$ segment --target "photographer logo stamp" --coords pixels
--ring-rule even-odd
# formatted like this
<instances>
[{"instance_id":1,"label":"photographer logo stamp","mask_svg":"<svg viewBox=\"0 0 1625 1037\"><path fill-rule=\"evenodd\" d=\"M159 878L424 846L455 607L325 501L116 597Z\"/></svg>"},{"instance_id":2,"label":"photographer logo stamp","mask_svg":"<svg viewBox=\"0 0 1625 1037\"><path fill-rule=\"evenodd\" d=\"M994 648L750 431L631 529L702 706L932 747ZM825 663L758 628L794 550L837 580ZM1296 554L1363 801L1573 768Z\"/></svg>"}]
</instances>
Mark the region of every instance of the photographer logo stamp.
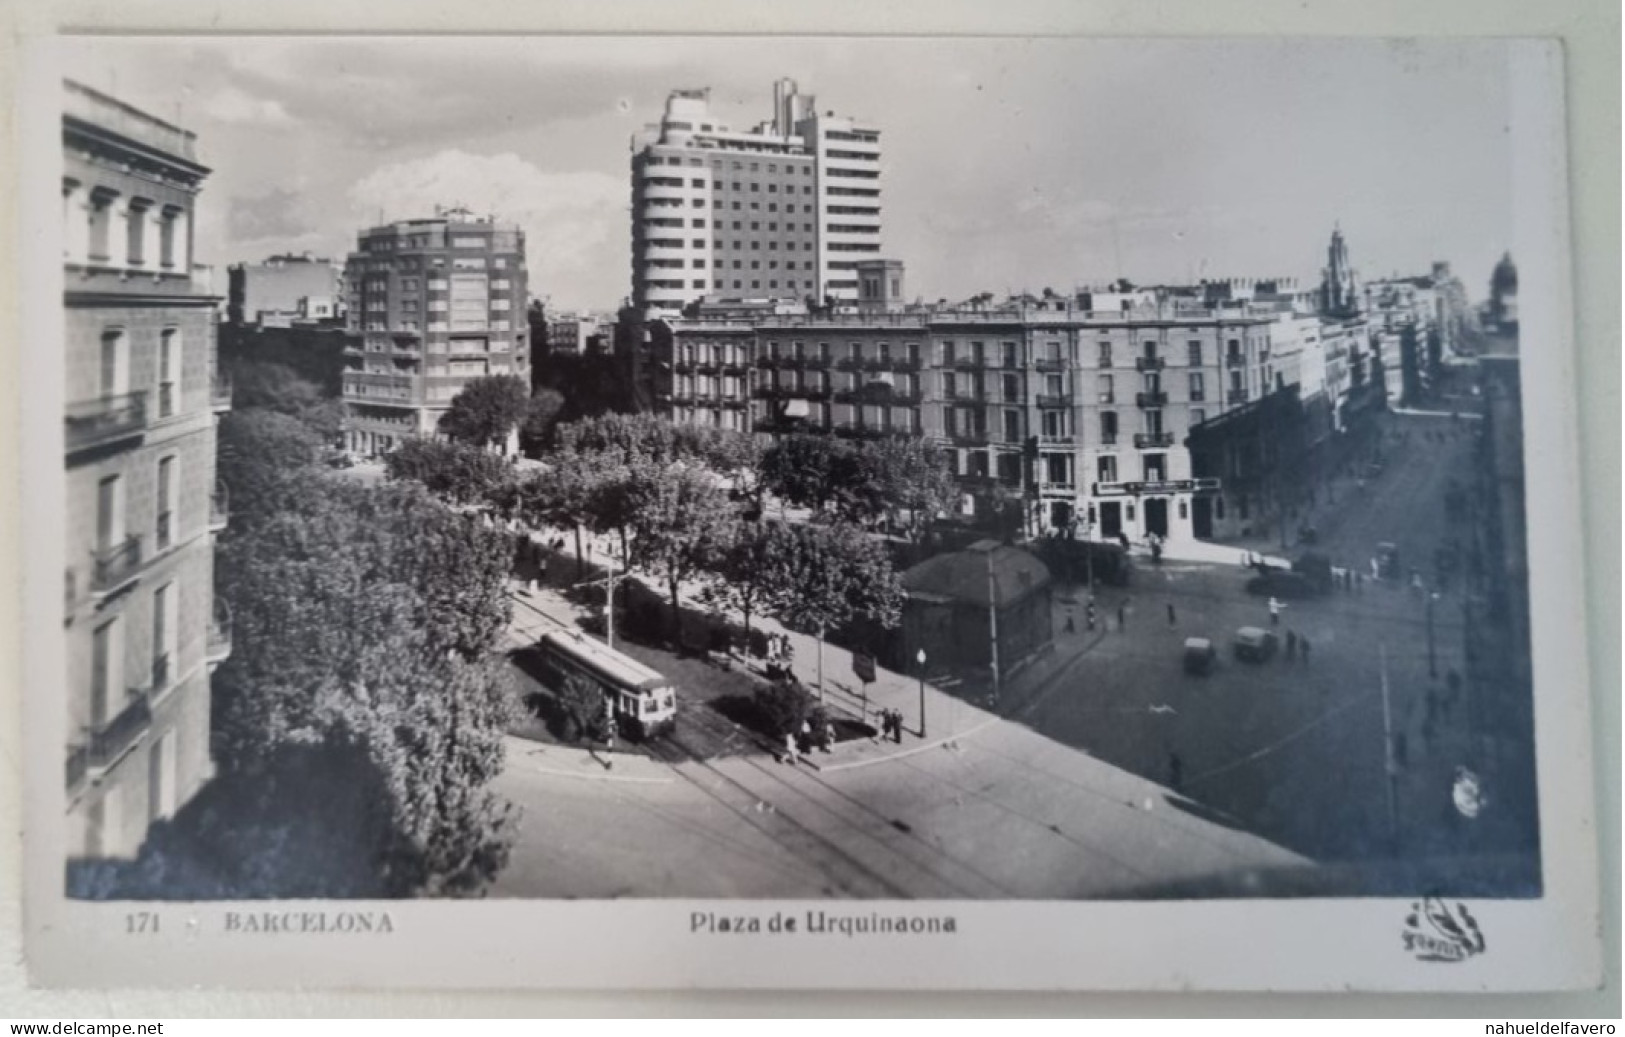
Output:
<instances>
[{"instance_id":1,"label":"photographer logo stamp","mask_svg":"<svg viewBox=\"0 0 1625 1037\"><path fill-rule=\"evenodd\" d=\"M1429 897L1412 904L1402 934L1404 948L1422 962L1460 962L1485 952L1486 940L1474 917L1463 903L1457 901L1453 908L1441 898Z\"/></svg>"}]
</instances>

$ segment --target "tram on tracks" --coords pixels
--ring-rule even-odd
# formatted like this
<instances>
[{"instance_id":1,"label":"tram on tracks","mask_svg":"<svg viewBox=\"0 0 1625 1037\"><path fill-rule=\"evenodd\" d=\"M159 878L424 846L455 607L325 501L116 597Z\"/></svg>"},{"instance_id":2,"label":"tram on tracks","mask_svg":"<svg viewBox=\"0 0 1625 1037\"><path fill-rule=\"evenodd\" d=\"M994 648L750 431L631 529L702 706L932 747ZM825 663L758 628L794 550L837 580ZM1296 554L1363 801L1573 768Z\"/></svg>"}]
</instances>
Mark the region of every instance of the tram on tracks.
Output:
<instances>
[{"instance_id":1,"label":"tram on tracks","mask_svg":"<svg viewBox=\"0 0 1625 1037\"><path fill-rule=\"evenodd\" d=\"M675 690L671 682L657 671L593 638L578 632L548 631L538 639L537 646L550 677L558 688L568 676L577 675L594 683L602 690L621 734L636 741L667 730L675 724L676 710Z\"/></svg>"}]
</instances>

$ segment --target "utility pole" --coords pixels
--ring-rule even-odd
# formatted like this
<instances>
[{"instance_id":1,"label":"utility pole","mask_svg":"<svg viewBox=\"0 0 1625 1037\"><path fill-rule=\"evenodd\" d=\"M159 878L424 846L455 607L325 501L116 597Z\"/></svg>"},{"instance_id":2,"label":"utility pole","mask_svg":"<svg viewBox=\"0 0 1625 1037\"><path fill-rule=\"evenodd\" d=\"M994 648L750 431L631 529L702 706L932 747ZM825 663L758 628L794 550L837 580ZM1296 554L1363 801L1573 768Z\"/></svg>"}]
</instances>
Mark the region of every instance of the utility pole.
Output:
<instances>
[{"instance_id":1,"label":"utility pole","mask_svg":"<svg viewBox=\"0 0 1625 1037\"><path fill-rule=\"evenodd\" d=\"M606 581L606 639L608 647L614 648L614 596L616 579L615 562L612 550L608 555L608 577Z\"/></svg>"},{"instance_id":2,"label":"utility pole","mask_svg":"<svg viewBox=\"0 0 1625 1037\"><path fill-rule=\"evenodd\" d=\"M1397 857L1399 847L1398 786L1398 765L1395 752L1385 646L1379 645L1380 672L1385 746L1385 768L1387 776L1387 796L1392 842Z\"/></svg>"},{"instance_id":3,"label":"utility pole","mask_svg":"<svg viewBox=\"0 0 1625 1037\"><path fill-rule=\"evenodd\" d=\"M997 590L993 555L997 548L987 551L987 567L989 598L989 621L993 700L995 704L999 701L1001 688L1001 678L998 647L997 598Z\"/></svg>"}]
</instances>

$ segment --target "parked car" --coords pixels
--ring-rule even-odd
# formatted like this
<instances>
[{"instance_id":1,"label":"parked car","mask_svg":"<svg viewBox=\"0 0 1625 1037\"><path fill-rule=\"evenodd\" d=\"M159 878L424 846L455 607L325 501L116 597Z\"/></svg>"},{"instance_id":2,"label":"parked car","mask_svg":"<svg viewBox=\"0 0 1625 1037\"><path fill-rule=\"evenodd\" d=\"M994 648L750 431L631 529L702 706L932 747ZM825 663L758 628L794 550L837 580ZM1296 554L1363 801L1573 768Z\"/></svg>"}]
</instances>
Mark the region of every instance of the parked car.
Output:
<instances>
[{"instance_id":1,"label":"parked car","mask_svg":"<svg viewBox=\"0 0 1625 1037\"><path fill-rule=\"evenodd\" d=\"M1210 672L1216 661L1216 651L1211 640L1207 638L1193 637L1185 639L1183 653L1183 665L1186 673L1201 675Z\"/></svg>"},{"instance_id":2,"label":"parked car","mask_svg":"<svg viewBox=\"0 0 1625 1037\"><path fill-rule=\"evenodd\" d=\"M1247 626L1237 630L1233 643L1234 654L1238 659L1256 662L1264 662L1272 657L1278 647L1278 639L1273 632L1257 627Z\"/></svg>"},{"instance_id":3,"label":"parked car","mask_svg":"<svg viewBox=\"0 0 1625 1037\"><path fill-rule=\"evenodd\" d=\"M1248 580L1245 588L1249 594L1292 600L1313 597L1321 593L1321 589L1310 575L1282 568L1273 567Z\"/></svg>"}]
</instances>

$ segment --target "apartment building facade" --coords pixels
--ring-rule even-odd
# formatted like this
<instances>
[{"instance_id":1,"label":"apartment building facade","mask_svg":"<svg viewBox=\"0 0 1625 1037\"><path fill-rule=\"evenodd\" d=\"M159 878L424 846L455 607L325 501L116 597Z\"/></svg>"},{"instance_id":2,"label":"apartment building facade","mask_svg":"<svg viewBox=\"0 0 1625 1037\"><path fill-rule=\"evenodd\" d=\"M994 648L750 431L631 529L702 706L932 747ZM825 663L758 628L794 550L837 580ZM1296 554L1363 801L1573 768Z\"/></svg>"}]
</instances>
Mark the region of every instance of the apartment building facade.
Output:
<instances>
[{"instance_id":1,"label":"apartment building facade","mask_svg":"<svg viewBox=\"0 0 1625 1037\"><path fill-rule=\"evenodd\" d=\"M668 98L661 122L634 139L632 161L632 301L635 309L652 317L675 316L688 304L709 297L855 301L859 290L857 264L881 252L880 132L877 128L815 109L813 98L799 93L792 80L775 83L774 118L748 131L735 131L713 114L708 90L675 90Z\"/></svg>"},{"instance_id":2,"label":"apartment building facade","mask_svg":"<svg viewBox=\"0 0 1625 1037\"><path fill-rule=\"evenodd\" d=\"M656 321L648 342L656 411L676 420L770 433L819 432L852 438L922 435L946 451L965 492L961 507L966 515L1019 506L1029 533L1057 530L1094 538L1159 536L1174 539L1211 535L1214 517L1225 514L1221 480L1194 476L1186 441L1192 428L1271 390L1281 380L1270 356L1271 317L1155 306L1103 312L1079 309L1063 301L1042 308L807 315L765 314L747 318Z\"/></svg>"},{"instance_id":3,"label":"apartment building facade","mask_svg":"<svg viewBox=\"0 0 1625 1037\"><path fill-rule=\"evenodd\" d=\"M335 320L342 316L344 293L341 270L329 260L306 254L273 256L260 263L238 263L228 267L227 320L232 323L265 326L288 326L296 322L307 323Z\"/></svg>"},{"instance_id":4,"label":"apartment building facade","mask_svg":"<svg viewBox=\"0 0 1625 1037\"><path fill-rule=\"evenodd\" d=\"M195 135L76 82L64 84L65 463L67 502L65 597L67 731L66 784L70 858L85 860L121 858L136 854L151 824L176 812L211 776L209 671L230 652L230 622L213 600L213 545L229 514L215 471L216 417L230 406L230 387L218 374L215 313L219 301L193 259L193 219L197 197L209 170L197 161Z\"/></svg>"},{"instance_id":5,"label":"apartment building facade","mask_svg":"<svg viewBox=\"0 0 1625 1037\"><path fill-rule=\"evenodd\" d=\"M348 342L342 388L346 411L345 448L365 457L385 453L410 436L435 436L440 417L467 382L486 375L513 374L529 384L531 377L524 231L459 209L449 209L429 218L399 221L363 231L345 266Z\"/></svg>"}]
</instances>

